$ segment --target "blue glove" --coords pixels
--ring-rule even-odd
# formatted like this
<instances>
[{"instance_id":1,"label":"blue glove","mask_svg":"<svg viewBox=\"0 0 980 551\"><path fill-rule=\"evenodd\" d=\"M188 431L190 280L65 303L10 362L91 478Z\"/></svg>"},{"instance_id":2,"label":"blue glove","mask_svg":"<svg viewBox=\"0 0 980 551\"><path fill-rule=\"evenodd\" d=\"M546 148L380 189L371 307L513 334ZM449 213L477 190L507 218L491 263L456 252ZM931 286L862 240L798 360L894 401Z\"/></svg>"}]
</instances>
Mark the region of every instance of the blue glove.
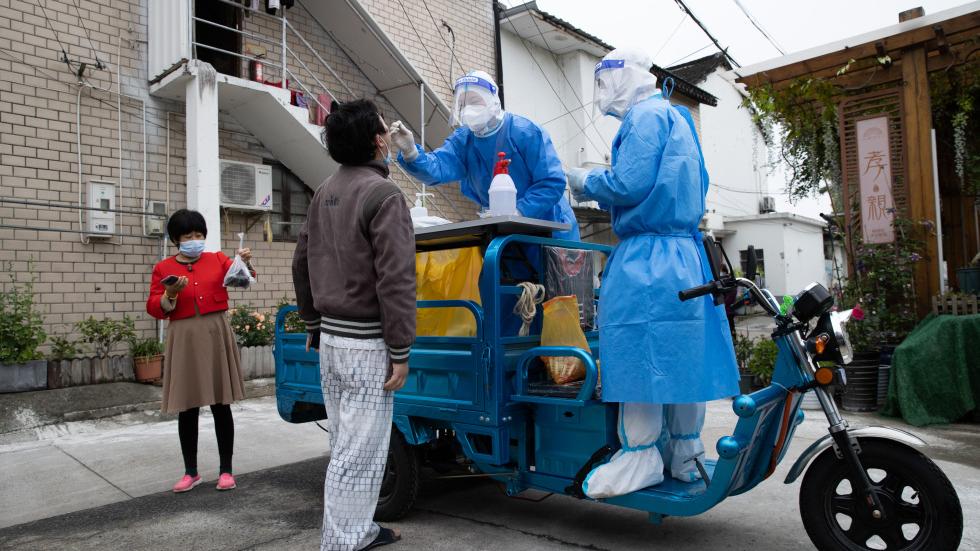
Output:
<instances>
[{"instance_id":1,"label":"blue glove","mask_svg":"<svg viewBox=\"0 0 980 551\"><path fill-rule=\"evenodd\" d=\"M591 198L587 196L585 188L585 181L591 171L585 168L574 168L567 172L567 178L568 186L575 200L581 202L590 200Z\"/></svg>"}]
</instances>

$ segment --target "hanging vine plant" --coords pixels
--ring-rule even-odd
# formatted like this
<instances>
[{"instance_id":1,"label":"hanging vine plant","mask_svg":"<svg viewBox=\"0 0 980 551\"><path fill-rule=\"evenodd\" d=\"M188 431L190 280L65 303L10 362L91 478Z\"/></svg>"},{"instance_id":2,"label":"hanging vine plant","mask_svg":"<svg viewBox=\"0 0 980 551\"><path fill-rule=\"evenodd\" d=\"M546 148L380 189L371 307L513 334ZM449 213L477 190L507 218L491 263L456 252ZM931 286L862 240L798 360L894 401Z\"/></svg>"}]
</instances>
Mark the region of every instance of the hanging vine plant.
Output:
<instances>
[{"instance_id":1,"label":"hanging vine plant","mask_svg":"<svg viewBox=\"0 0 980 551\"><path fill-rule=\"evenodd\" d=\"M853 92L834 83L832 79L807 77L794 80L789 86L777 90L769 84L750 89L743 105L749 108L756 122L762 129L768 145L778 145L780 158L790 169L786 190L791 198L801 198L828 191L836 211L841 205L840 186L842 181L837 107L840 98ZM851 72L872 68L873 72L892 63L889 56L876 56L859 60L851 59L837 71L835 77L839 77ZM876 86L858 88L863 91L873 90Z\"/></svg>"},{"instance_id":2,"label":"hanging vine plant","mask_svg":"<svg viewBox=\"0 0 980 551\"><path fill-rule=\"evenodd\" d=\"M750 109L757 124L761 127L768 145L772 146L778 142L780 159L790 168L790 178L787 190L791 197L800 198L813 195L820 191L827 181L839 181L839 143L834 132L827 133L827 128L836 128L837 109L834 97L838 93L835 86L826 80L808 78L795 81L784 89L776 90L770 84L751 89L744 103Z\"/></svg>"},{"instance_id":3,"label":"hanging vine plant","mask_svg":"<svg viewBox=\"0 0 980 551\"><path fill-rule=\"evenodd\" d=\"M980 60L973 61L945 71L937 71L930 75L930 85L934 125L938 128L947 127L951 129L952 143L946 144L952 148L954 160L954 171L960 187L966 193L976 195L980 193L980 117L975 111L980 105Z\"/></svg>"}]
</instances>

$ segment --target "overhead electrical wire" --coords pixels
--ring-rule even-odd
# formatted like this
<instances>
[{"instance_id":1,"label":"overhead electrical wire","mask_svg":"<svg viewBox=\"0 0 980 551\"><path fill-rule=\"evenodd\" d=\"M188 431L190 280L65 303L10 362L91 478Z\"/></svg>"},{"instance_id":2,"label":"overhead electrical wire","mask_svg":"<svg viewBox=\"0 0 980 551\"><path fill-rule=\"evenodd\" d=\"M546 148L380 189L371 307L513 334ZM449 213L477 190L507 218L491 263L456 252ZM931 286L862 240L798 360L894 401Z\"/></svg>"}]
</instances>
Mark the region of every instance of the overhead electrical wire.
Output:
<instances>
[{"instance_id":1,"label":"overhead electrical wire","mask_svg":"<svg viewBox=\"0 0 980 551\"><path fill-rule=\"evenodd\" d=\"M77 0L72 0L77 15L79 20L79 24L82 28L85 34L97 64L97 68L103 69L104 65L98 55L98 51L95 47L94 43L81 15Z\"/></svg>"},{"instance_id":2,"label":"overhead electrical wire","mask_svg":"<svg viewBox=\"0 0 980 551\"><path fill-rule=\"evenodd\" d=\"M752 15L747 10L740 0L734 0L735 3L742 12L749 20L752 24L769 42L781 55L786 55L786 53L766 31L762 27Z\"/></svg>"},{"instance_id":3,"label":"overhead electrical wire","mask_svg":"<svg viewBox=\"0 0 980 551\"><path fill-rule=\"evenodd\" d=\"M38 6L41 10L47 26L50 31L51 31L61 50L64 62L68 64L71 70L71 63L68 57L67 51L64 45L61 41L58 34L55 30L51 21L41 0L36 0Z\"/></svg>"},{"instance_id":4,"label":"overhead electrical wire","mask_svg":"<svg viewBox=\"0 0 980 551\"><path fill-rule=\"evenodd\" d=\"M695 51L688 54L668 64L668 68L669 67L673 66L699 53L712 46L712 44L710 43Z\"/></svg>"},{"instance_id":5,"label":"overhead electrical wire","mask_svg":"<svg viewBox=\"0 0 980 551\"><path fill-rule=\"evenodd\" d=\"M465 70L455 53L454 48L447 42L440 29L444 25L453 36L455 41L454 33L451 27L443 19L441 26L436 20L432 12L428 6L426 0L422 0L423 6L429 15L445 45L450 49L451 57L450 66L454 60L459 67L461 72L465 74ZM451 77L451 70L450 75Z\"/></svg>"},{"instance_id":6,"label":"overhead electrical wire","mask_svg":"<svg viewBox=\"0 0 980 551\"><path fill-rule=\"evenodd\" d=\"M672 40L688 17L689 16L685 13L673 31L653 56L655 60L659 55L666 47Z\"/></svg>"},{"instance_id":7,"label":"overhead electrical wire","mask_svg":"<svg viewBox=\"0 0 980 551\"><path fill-rule=\"evenodd\" d=\"M453 89L453 84L440 69L438 63L432 54L428 49L425 41L414 24L413 19L409 14L402 1L403 0L397 0L405 16L407 21L417 37L421 46L426 54L432 62L435 69L443 80L445 81L450 89Z\"/></svg>"},{"instance_id":8,"label":"overhead electrical wire","mask_svg":"<svg viewBox=\"0 0 980 551\"><path fill-rule=\"evenodd\" d=\"M693 13L686 5L683 0L675 0L679 7L695 22L714 44L723 55L727 58L730 63L736 67L742 67L728 52L727 49L722 47L716 38L709 32L705 26Z\"/></svg>"}]
</instances>

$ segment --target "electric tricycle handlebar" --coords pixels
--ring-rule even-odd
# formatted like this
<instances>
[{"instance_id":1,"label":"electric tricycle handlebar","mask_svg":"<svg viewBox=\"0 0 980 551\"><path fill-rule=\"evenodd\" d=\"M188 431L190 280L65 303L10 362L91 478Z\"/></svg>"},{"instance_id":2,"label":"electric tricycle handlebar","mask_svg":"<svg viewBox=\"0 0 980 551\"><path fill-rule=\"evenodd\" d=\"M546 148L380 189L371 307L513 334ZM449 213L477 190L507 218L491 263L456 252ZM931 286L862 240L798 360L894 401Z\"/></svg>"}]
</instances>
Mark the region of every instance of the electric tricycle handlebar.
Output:
<instances>
[{"instance_id":1,"label":"electric tricycle handlebar","mask_svg":"<svg viewBox=\"0 0 980 551\"><path fill-rule=\"evenodd\" d=\"M733 280L714 280L702 285L691 288L678 292L679 301L685 301L709 294L723 293L735 286L742 287L748 289L756 300L770 315L775 316L780 314L779 309L767 295L752 281L744 278L736 278Z\"/></svg>"},{"instance_id":2,"label":"electric tricycle handlebar","mask_svg":"<svg viewBox=\"0 0 980 551\"><path fill-rule=\"evenodd\" d=\"M685 301L712 293L719 286L719 282L715 281L711 281L711 282L698 286L689 289L683 290L678 293L678 296L681 301Z\"/></svg>"}]
</instances>

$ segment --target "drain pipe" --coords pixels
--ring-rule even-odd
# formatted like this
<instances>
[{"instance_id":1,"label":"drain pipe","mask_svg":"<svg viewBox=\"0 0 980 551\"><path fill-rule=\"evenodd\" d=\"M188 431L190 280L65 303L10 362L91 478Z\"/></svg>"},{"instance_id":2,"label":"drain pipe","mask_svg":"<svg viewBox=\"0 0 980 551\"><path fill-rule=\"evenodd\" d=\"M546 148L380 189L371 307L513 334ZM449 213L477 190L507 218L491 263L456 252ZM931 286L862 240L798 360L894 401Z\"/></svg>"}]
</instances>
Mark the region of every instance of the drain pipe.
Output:
<instances>
[{"instance_id":1,"label":"drain pipe","mask_svg":"<svg viewBox=\"0 0 980 551\"><path fill-rule=\"evenodd\" d=\"M424 82L420 81L419 83L420 101L420 142L423 152L426 148L425 143L425 93Z\"/></svg>"},{"instance_id":2,"label":"drain pipe","mask_svg":"<svg viewBox=\"0 0 980 551\"><path fill-rule=\"evenodd\" d=\"M499 1L495 1L493 9L494 13L495 45L496 52L495 53L496 75L498 90L498 96L501 104L501 108L505 110L504 93L504 80L502 59L501 44L500 18L503 10L503 6Z\"/></svg>"},{"instance_id":3,"label":"drain pipe","mask_svg":"<svg viewBox=\"0 0 980 551\"><path fill-rule=\"evenodd\" d=\"M78 203L79 207L79 232L81 243L85 245L89 244L89 240L85 233L84 222L84 212L81 207L84 207L83 194L83 171L81 147L81 127L80 98L85 87L82 83L78 83L78 92L76 96L76 140L77 162Z\"/></svg>"}]
</instances>

